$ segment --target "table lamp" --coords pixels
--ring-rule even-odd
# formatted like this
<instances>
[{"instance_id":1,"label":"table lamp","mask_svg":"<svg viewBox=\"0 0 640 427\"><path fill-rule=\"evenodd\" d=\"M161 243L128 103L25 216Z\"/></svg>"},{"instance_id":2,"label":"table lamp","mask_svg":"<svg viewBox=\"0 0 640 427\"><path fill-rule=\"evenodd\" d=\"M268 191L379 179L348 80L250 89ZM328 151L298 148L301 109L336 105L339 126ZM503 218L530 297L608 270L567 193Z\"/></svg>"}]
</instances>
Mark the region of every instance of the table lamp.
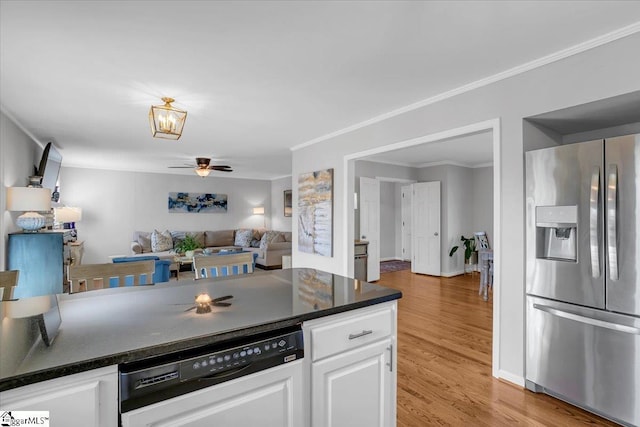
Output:
<instances>
[{"instance_id":1,"label":"table lamp","mask_svg":"<svg viewBox=\"0 0 640 427\"><path fill-rule=\"evenodd\" d=\"M56 223L64 224L63 228L68 228L72 229L75 228L75 223L81 221L82 217L82 209L78 207L61 207L57 208L54 208L54 215Z\"/></svg>"},{"instance_id":2,"label":"table lamp","mask_svg":"<svg viewBox=\"0 0 640 427\"><path fill-rule=\"evenodd\" d=\"M36 232L45 225L46 218L37 212L50 211L51 207L51 190L47 188L29 187L9 187L7 190L7 210L12 211L26 211L16 219L16 224L23 229L24 232Z\"/></svg>"}]
</instances>

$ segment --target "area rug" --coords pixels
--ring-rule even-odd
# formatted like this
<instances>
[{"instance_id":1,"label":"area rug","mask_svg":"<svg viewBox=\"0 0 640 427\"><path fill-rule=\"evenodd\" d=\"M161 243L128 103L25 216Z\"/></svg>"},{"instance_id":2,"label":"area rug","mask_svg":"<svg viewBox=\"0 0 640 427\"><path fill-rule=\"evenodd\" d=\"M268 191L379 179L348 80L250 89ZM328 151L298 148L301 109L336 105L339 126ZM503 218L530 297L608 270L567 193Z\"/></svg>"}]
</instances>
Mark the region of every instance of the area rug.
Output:
<instances>
[{"instance_id":1,"label":"area rug","mask_svg":"<svg viewBox=\"0 0 640 427\"><path fill-rule=\"evenodd\" d=\"M405 270L411 269L411 262L407 261L391 260L393 261L384 261L380 263L380 273L384 273Z\"/></svg>"}]
</instances>

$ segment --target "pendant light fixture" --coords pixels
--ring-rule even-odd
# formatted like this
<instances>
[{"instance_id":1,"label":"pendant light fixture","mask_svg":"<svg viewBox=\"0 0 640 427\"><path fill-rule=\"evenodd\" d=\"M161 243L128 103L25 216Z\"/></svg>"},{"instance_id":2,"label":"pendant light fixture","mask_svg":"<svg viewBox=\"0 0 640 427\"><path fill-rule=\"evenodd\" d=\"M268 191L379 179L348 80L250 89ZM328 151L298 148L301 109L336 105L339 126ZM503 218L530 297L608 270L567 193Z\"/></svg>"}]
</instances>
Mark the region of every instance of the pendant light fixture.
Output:
<instances>
[{"instance_id":1,"label":"pendant light fixture","mask_svg":"<svg viewBox=\"0 0 640 427\"><path fill-rule=\"evenodd\" d=\"M182 133L185 120L188 112L174 108L171 103L176 101L172 98L164 97L161 99L166 103L163 105L152 106L149 113L149 119L151 128L152 136L157 138L172 139L176 140L179 139Z\"/></svg>"}]
</instances>

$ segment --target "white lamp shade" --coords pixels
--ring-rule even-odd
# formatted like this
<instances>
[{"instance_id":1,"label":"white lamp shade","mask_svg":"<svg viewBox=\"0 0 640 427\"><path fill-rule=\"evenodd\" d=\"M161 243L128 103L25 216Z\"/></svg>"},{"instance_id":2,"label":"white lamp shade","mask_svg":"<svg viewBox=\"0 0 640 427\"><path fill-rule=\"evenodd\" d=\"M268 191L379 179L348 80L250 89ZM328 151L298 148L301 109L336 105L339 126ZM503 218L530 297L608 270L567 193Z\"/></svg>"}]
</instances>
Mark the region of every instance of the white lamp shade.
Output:
<instances>
[{"instance_id":1,"label":"white lamp shade","mask_svg":"<svg viewBox=\"0 0 640 427\"><path fill-rule=\"evenodd\" d=\"M51 190L47 188L29 187L9 187L7 190L7 210L12 211L49 211L51 208Z\"/></svg>"},{"instance_id":2,"label":"white lamp shade","mask_svg":"<svg viewBox=\"0 0 640 427\"><path fill-rule=\"evenodd\" d=\"M253 214L256 215L264 215L265 213L265 208L262 206L258 207L254 207L253 210Z\"/></svg>"},{"instance_id":3,"label":"white lamp shade","mask_svg":"<svg viewBox=\"0 0 640 427\"><path fill-rule=\"evenodd\" d=\"M55 221L59 223L68 223L77 222L81 221L82 217L82 209L78 207L63 207L59 208L54 208Z\"/></svg>"}]
</instances>

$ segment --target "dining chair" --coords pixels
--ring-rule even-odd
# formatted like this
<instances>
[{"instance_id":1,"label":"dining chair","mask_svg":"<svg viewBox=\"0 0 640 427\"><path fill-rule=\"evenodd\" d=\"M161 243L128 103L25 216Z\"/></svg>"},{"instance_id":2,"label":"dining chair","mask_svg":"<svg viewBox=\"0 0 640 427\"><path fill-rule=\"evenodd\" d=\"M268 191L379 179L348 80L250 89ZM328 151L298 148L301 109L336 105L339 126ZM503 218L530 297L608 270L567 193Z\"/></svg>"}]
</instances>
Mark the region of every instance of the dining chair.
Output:
<instances>
[{"instance_id":1,"label":"dining chair","mask_svg":"<svg viewBox=\"0 0 640 427\"><path fill-rule=\"evenodd\" d=\"M493 251L490 247L487 237L486 232L475 232L474 234L479 255L479 260L481 272L479 291L479 295L481 295L485 301L488 300L488 294L493 285L493 273L494 269L493 262Z\"/></svg>"},{"instance_id":2,"label":"dining chair","mask_svg":"<svg viewBox=\"0 0 640 427\"><path fill-rule=\"evenodd\" d=\"M70 265L68 268L68 279L70 283L70 293L106 288L115 287L147 285L153 284L153 275L155 271L155 260L145 260L147 261L120 263L92 264Z\"/></svg>"},{"instance_id":3,"label":"dining chair","mask_svg":"<svg viewBox=\"0 0 640 427\"><path fill-rule=\"evenodd\" d=\"M219 277L234 275L249 274L254 272L253 261L254 257L252 252L242 252L226 255L202 255L193 257L193 263L195 274L195 279Z\"/></svg>"},{"instance_id":4,"label":"dining chair","mask_svg":"<svg viewBox=\"0 0 640 427\"><path fill-rule=\"evenodd\" d=\"M14 289L17 285L19 276L19 270L10 270L8 271L0 271L0 300L4 301L12 299Z\"/></svg>"}]
</instances>

